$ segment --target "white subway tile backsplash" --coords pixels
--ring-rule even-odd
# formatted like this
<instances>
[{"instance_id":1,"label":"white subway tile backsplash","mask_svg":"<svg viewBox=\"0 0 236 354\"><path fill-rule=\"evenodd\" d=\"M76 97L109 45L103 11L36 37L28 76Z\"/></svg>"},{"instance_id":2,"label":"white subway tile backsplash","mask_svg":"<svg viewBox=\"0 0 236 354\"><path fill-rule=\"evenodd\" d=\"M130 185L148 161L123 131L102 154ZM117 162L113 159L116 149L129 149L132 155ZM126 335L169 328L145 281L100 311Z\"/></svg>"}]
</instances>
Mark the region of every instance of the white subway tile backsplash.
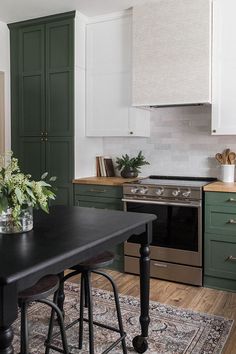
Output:
<instances>
[{"instance_id":1,"label":"white subway tile backsplash","mask_svg":"<svg viewBox=\"0 0 236 354\"><path fill-rule=\"evenodd\" d=\"M228 147L232 150L236 151L236 136L211 136L211 106L197 106L195 107L183 107L163 108L157 109L151 113L151 134L150 138L132 138L128 137L120 138L103 138L104 155L110 155L114 158L126 153L132 155L136 155L141 149L151 165L142 167L142 175L156 174L171 175L202 176L206 176L219 177L219 167L214 157L216 153Z\"/></svg>"}]
</instances>

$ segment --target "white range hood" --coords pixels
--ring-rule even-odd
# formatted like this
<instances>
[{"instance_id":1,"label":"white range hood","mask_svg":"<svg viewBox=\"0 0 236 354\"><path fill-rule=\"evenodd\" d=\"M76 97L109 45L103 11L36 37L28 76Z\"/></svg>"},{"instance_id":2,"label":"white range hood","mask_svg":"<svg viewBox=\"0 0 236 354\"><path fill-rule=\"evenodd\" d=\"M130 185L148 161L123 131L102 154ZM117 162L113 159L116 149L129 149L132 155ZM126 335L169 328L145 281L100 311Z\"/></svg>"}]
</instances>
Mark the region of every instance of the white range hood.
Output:
<instances>
[{"instance_id":1,"label":"white range hood","mask_svg":"<svg viewBox=\"0 0 236 354\"><path fill-rule=\"evenodd\" d=\"M155 0L133 8L133 71L132 104L135 106L146 107L154 107L188 105L211 104L211 49L212 5L210 0Z\"/></svg>"}]
</instances>

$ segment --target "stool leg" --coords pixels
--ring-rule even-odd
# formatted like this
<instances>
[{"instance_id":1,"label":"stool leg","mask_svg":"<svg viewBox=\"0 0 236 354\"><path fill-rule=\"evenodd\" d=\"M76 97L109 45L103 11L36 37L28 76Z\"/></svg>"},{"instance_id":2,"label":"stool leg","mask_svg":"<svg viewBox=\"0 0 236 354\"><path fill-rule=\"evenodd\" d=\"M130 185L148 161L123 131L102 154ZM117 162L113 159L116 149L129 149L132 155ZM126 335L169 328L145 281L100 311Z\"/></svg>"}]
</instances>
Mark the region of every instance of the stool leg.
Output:
<instances>
[{"instance_id":1,"label":"stool leg","mask_svg":"<svg viewBox=\"0 0 236 354\"><path fill-rule=\"evenodd\" d=\"M21 347L20 354L29 354L29 349L28 347L29 343L28 336L28 328L27 309L27 303L23 302L21 304Z\"/></svg>"},{"instance_id":2,"label":"stool leg","mask_svg":"<svg viewBox=\"0 0 236 354\"><path fill-rule=\"evenodd\" d=\"M119 300L118 291L117 287L114 281L111 276L106 273L98 271L94 271L94 273L102 275L108 280L109 280L112 286L113 290L116 307L118 323L121 337L125 336L125 331L124 333L122 318ZM122 339L122 344L123 354L127 354L127 350L125 338Z\"/></svg>"},{"instance_id":3,"label":"stool leg","mask_svg":"<svg viewBox=\"0 0 236 354\"><path fill-rule=\"evenodd\" d=\"M49 306L53 309L54 309L57 315L58 321L60 328L61 337L62 341L63 349L65 354L70 354L68 348L67 340L66 335L64 323L63 316L60 310L56 304L49 300L45 299L43 300L37 300L37 302L43 303L48 305Z\"/></svg>"},{"instance_id":4,"label":"stool leg","mask_svg":"<svg viewBox=\"0 0 236 354\"><path fill-rule=\"evenodd\" d=\"M93 322L93 305L92 300L91 281L91 272L86 272L85 274L84 272L85 281L85 285L87 294L88 308L88 312L89 330L89 352L90 354L94 354L94 341Z\"/></svg>"},{"instance_id":5,"label":"stool leg","mask_svg":"<svg viewBox=\"0 0 236 354\"><path fill-rule=\"evenodd\" d=\"M88 308L88 295L85 283L84 281L84 307L87 308Z\"/></svg>"},{"instance_id":6,"label":"stool leg","mask_svg":"<svg viewBox=\"0 0 236 354\"><path fill-rule=\"evenodd\" d=\"M48 333L47 338L45 344L50 344L53 332L54 322L55 313L55 309L52 308L51 310L51 314L50 319ZM58 301L58 293L57 291L54 295L53 300L53 301L56 305ZM46 347L45 354L49 354L50 350L50 349L47 345Z\"/></svg>"},{"instance_id":7,"label":"stool leg","mask_svg":"<svg viewBox=\"0 0 236 354\"><path fill-rule=\"evenodd\" d=\"M82 349L83 343L83 329L84 311L84 305L85 287L85 281L83 273L82 272L81 276L80 297L80 311L79 328L79 349Z\"/></svg>"}]
</instances>

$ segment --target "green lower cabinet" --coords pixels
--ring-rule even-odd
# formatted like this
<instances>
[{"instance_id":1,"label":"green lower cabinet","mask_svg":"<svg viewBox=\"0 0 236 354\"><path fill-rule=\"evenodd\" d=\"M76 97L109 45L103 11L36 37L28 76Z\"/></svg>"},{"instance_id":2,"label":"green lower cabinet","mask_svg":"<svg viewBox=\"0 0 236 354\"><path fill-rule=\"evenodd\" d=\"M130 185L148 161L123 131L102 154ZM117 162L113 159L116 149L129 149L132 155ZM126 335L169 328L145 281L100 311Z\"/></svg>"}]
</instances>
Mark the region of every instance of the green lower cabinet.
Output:
<instances>
[{"instance_id":1,"label":"green lower cabinet","mask_svg":"<svg viewBox=\"0 0 236 354\"><path fill-rule=\"evenodd\" d=\"M118 210L123 210L123 202L121 201L122 195L122 187L105 186L89 185L74 185L74 204L77 206L93 208L105 209ZM122 272L124 271L124 248L123 243L110 250L115 254L115 259L113 263L109 268Z\"/></svg>"},{"instance_id":2,"label":"green lower cabinet","mask_svg":"<svg viewBox=\"0 0 236 354\"><path fill-rule=\"evenodd\" d=\"M205 224L204 247L204 286L224 290L236 291L236 226L234 223L236 212L236 207L229 206L225 206L225 204L217 205L215 201L222 201L222 196L226 201L235 197L230 192L228 197L224 192L224 196L218 195L222 193L208 192L205 199L206 203L205 210Z\"/></svg>"}]
</instances>

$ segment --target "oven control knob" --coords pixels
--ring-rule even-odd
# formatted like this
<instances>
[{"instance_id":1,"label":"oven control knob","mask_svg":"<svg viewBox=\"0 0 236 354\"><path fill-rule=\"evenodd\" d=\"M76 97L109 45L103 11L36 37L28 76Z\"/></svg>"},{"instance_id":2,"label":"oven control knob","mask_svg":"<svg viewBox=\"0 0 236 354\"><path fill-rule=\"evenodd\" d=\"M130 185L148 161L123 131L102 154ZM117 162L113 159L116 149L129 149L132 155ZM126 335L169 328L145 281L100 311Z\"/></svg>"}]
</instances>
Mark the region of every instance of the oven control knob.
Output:
<instances>
[{"instance_id":1,"label":"oven control knob","mask_svg":"<svg viewBox=\"0 0 236 354\"><path fill-rule=\"evenodd\" d=\"M180 192L180 189L177 189L173 191L172 194L174 197L175 197L179 196Z\"/></svg>"},{"instance_id":2,"label":"oven control knob","mask_svg":"<svg viewBox=\"0 0 236 354\"><path fill-rule=\"evenodd\" d=\"M135 194L139 192L139 189L137 187L133 187L132 189L131 187L131 193Z\"/></svg>"},{"instance_id":3,"label":"oven control knob","mask_svg":"<svg viewBox=\"0 0 236 354\"><path fill-rule=\"evenodd\" d=\"M139 190L140 193L144 195L145 194L148 192L148 188L146 187L142 188Z\"/></svg>"},{"instance_id":4,"label":"oven control knob","mask_svg":"<svg viewBox=\"0 0 236 354\"><path fill-rule=\"evenodd\" d=\"M190 197L191 193L191 191L186 191L182 193L182 196L186 198Z\"/></svg>"},{"instance_id":5,"label":"oven control knob","mask_svg":"<svg viewBox=\"0 0 236 354\"><path fill-rule=\"evenodd\" d=\"M164 188L159 188L156 190L156 194L159 196L163 195L164 192Z\"/></svg>"}]
</instances>

